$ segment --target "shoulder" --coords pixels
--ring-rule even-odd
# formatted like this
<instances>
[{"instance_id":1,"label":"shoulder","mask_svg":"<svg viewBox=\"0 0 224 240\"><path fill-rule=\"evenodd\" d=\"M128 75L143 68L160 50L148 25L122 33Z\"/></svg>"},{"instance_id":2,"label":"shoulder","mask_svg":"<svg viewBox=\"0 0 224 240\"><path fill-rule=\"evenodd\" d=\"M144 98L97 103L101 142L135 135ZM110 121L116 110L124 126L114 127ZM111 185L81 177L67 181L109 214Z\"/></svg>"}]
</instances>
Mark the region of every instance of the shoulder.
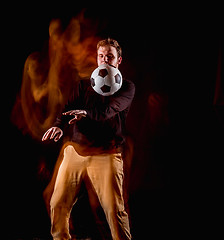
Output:
<instances>
[{"instance_id":1,"label":"shoulder","mask_svg":"<svg viewBox=\"0 0 224 240\"><path fill-rule=\"evenodd\" d=\"M81 79L79 82L79 86L83 88L89 87L90 85L90 80L88 79Z\"/></svg>"},{"instance_id":2,"label":"shoulder","mask_svg":"<svg viewBox=\"0 0 224 240\"><path fill-rule=\"evenodd\" d=\"M91 83L89 79L83 79L79 81L79 93L82 94L86 94L87 90L88 92L93 90L91 86Z\"/></svg>"},{"instance_id":3,"label":"shoulder","mask_svg":"<svg viewBox=\"0 0 224 240\"><path fill-rule=\"evenodd\" d=\"M134 96L135 90L135 84L131 81L127 79L124 78L123 81L121 89L132 93Z\"/></svg>"},{"instance_id":4,"label":"shoulder","mask_svg":"<svg viewBox=\"0 0 224 240\"><path fill-rule=\"evenodd\" d=\"M124 84L130 87L131 88L135 88L135 84L131 81L125 78L123 80L123 84Z\"/></svg>"}]
</instances>

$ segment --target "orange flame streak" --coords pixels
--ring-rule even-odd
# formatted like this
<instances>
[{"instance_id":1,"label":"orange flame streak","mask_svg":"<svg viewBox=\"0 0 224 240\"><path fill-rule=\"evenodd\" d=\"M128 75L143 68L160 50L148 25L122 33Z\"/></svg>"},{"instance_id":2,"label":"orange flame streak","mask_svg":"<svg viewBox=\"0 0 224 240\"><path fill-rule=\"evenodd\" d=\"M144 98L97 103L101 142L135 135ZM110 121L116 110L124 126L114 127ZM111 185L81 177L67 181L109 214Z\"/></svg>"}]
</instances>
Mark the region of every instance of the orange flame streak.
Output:
<instances>
[{"instance_id":1,"label":"orange flame streak","mask_svg":"<svg viewBox=\"0 0 224 240\"><path fill-rule=\"evenodd\" d=\"M12 113L12 120L18 127L25 126L32 137L40 139L43 134L52 124L61 108L66 102L72 89L81 78L89 78L93 70L96 66L96 49L95 49L98 38L93 35L83 38L83 35L86 36L86 32L82 32L81 24L86 20L81 15L72 19L66 29L63 31L59 20L54 20L50 23L49 30L49 42L47 54L36 52L31 54L27 59L24 66L23 78L20 95L20 98L18 98ZM22 109L23 118L19 120L15 120L15 115L18 114L18 106Z\"/></svg>"}]
</instances>

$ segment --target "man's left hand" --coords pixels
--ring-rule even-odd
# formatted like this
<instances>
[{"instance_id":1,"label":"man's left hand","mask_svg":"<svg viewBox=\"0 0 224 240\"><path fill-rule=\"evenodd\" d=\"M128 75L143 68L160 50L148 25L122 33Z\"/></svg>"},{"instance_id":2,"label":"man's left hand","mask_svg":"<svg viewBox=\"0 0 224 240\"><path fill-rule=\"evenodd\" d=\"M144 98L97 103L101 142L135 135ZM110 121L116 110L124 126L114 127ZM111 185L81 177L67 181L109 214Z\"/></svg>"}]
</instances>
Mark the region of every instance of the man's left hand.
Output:
<instances>
[{"instance_id":1,"label":"man's left hand","mask_svg":"<svg viewBox=\"0 0 224 240\"><path fill-rule=\"evenodd\" d=\"M72 124L79 120L83 117L86 117L87 113L85 110L72 110L62 113L64 115L72 115L75 117L71 119L71 120L67 123Z\"/></svg>"}]
</instances>

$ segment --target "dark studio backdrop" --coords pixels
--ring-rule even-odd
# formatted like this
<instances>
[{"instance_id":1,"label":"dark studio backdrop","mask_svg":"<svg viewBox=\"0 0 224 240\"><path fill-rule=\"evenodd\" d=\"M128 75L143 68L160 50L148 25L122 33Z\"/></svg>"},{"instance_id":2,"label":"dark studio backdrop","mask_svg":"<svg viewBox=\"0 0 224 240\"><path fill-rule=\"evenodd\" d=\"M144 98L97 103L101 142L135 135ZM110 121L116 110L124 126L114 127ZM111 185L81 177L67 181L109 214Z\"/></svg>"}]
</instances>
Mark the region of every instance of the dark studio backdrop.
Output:
<instances>
[{"instance_id":1,"label":"dark studio backdrop","mask_svg":"<svg viewBox=\"0 0 224 240\"><path fill-rule=\"evenodd\" d=\"M223 121L222 96L223 64L221 60L223 55L223 40L220 26L221 18L217 9L213 10L206 6L205 10L188 6L189 8L177 7L175 11L171 5L156 7L149 3L149 6L132 6L125 8L114 7L110 10L103 8L87 8L85 16L98 24L96 35L102 38L109 36L119 41L123 51L123 61L120 68L123 75L135 83L136 94L127 121L127 130L130 141L131 161L128 171L128 203L132 234L136 240L142 237L149 239L161 239L168 236L177 239L192 236L193 232L198 236L209 234L213 237L219 228L219 223L214 220L218 210L221 175L223 139ZM76 4L46 7L36 3L31 6L13 8L7 8L8 15L5 19L6 26L3 49L6 56L3 79L4 87L2 104L4 111L4 144L2 148L2 154L4 174L2 182L5 190L3 197L6 202L7 212L5 233L11 236L6 239L50 239L50 221L43 201L42 194L50 179L59 151L59 144L43 144L17 128L11 121L11 113L21 86L23 67L27 57L33 52L41 50L48 40L48 29L50 21L54 18L60 18L65 28L72 17L76 16L82 8ZM82 201L78 202L73 212L78 219L74 220L80 236L85 237L98 234L84 189ZM219 99L214 106L215 95Z\"/></svg>"}]
</instances>

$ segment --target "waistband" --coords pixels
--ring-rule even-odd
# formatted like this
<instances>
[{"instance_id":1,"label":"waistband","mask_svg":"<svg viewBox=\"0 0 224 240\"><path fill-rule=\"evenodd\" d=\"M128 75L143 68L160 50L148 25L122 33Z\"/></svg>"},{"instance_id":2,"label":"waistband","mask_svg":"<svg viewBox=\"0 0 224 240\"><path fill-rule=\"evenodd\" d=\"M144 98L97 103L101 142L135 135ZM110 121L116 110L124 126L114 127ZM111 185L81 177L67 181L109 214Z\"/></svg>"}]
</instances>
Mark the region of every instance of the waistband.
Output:
<instances>
[{"instance_id":1,"label":"waistband","mask_svg":"<svg viewBox=\"0 0 224 240\"><path fill-rule=\"evenodd\" d=\"M65 148L66 147L69 145L72 145L78 154L82 156L90 156L104 154L111 154L122 153L122 147L114 147L110 149L105 149L102 147L91 147L87 145L83 145L72 141L69 141L65 143L63 147Z\"/></svg>"}]
</instances>

